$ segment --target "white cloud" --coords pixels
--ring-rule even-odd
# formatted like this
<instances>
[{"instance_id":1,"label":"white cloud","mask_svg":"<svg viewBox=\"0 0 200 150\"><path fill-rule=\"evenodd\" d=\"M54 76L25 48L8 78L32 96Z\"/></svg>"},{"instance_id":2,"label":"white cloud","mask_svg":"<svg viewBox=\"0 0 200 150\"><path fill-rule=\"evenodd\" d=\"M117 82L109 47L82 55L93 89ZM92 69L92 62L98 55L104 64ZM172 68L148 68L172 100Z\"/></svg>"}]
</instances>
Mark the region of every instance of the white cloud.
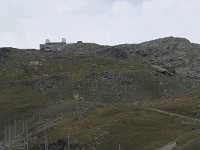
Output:
<instances>
[{"instance_id":1,"label":"white cloud","mask_svg":"<svg viewBox=\"0 0 200 150\"><path fill-rule=\"evenodd\" d=\"M0 11L0 47L5 46L10 46L26 48L38 47L39 43L43 42L47 38L58 41L63 37L66 37L68 42L74 42L77 40L82 40L88 42L94 42L102 44L109 44L130 43L141 42L152 39L171 35L176 36L185 37L191 40L191 41L200 43L199 31L200 21L200 0L1 0Z\"/></svg>"}]
</instances>

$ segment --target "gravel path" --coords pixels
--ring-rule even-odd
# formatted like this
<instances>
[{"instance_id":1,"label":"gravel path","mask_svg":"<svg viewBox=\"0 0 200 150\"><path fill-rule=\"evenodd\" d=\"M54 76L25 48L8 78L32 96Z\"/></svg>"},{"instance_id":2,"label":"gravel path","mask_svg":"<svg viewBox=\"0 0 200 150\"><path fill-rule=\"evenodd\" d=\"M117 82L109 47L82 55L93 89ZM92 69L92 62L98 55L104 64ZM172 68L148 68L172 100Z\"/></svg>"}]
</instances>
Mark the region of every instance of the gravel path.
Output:
<instances>
[{"instance_id":1,"label":"gravel path","mask_svg":"<svg viewBox=\"0 0 200 150\"><path fill-rule=\"evenodd\" d=\"M171 116L178 117L184 119L190 120L193 121L200 122L200 119L195 118L191 117L178 114L165 111L153 108L143 108L146 110L152 111L163 114Z\"/></svg>"},{"instance_id":2,"label":"gravel path","mask_svg":"<svg viewBox=\"0 0 200 150\"><path fill-rule=\"evenodd\" d=\"M173 150L176 146L176 141L171 141L171 142L167 144L161 148L157 149L158 150Z\"/></svg>"},{"instance_id":3,"label":"gravel path","mask_svg":"<svg viewBox=\"0 0 200 150\"><path fill-rule=\"evenodd\" d=\"M196 122L200 122L200 119L195 118L191 117L178 114L169 112L166 111L153 108L143 108L146 110L155 112L171 116L177 117L183 119L185 119ZM161 148L155 149L158 150L174 150L172 149L176 148L177 144L175 139L174 141L172 141L169 143L165 145Z\"/></svg>"}]
</instances>

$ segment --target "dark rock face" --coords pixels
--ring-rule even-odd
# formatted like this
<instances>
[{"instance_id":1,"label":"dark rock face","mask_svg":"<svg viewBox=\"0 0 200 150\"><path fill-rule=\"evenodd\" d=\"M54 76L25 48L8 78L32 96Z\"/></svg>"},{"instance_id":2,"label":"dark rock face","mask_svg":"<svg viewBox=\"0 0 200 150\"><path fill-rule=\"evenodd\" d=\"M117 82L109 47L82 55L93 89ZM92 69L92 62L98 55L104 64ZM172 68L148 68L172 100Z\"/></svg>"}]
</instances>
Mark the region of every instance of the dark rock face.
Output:
<instances>
[{"instance_id":1,"label":"dark rock face","mask_svg":"<svg viewBox=\"0 0 200 150\"><path fill-rule=\"evenodd\" d=\"M0 62L4 62L6 58L7 58L10 51L10 48L0 48Z\"/></svg>"},{"instance_id":2,"label":"dark rock face","mask_svg":"<svg viewBox=\"0 0 200 150\"><path fill-rule=\"evenodd\" d=\"M114 47L107 47L109 48L104 48L99 50L98 53L99 54L103 56L107 56L108 58L108 56L113 58L120 59L127 59L128 58L127 53L120 49L118 49Z\"/></svg>"},{"instance_id":3,"label":"dark rock face","mask_svg":"<svg viewBox=\"0 0 200 150\"><path fill-rule=\"evenodd\" d=\"M53 88L56 84L57 83L65 77L63 77L56 75L52 75L54 76L44 77L42 78L37 80L31 81L24 83L28 86L31 86L32 89L38 91L40 91L48 89Z\"/></svg>"},{"instance_id":4,"label":"dark rock face","mask_svg":"<svg viewBox=\"0 0 200 150\"><path fill-rule=\"evenodd\" d=\"M134 53L136 53L136 55L143 57L145 57L149 54L145 51L143 50L138 50Z\"/></svg>"},{"instance_id":5,"label":"dark rock face","mask_svg":"<svg viewBox=\"0 0 200 150\"><path fill-rule=\"evenodd\" d=\"M65 146L66 146L66 142L63 140L59 140L61 141L58 141L55 143L50 144L49 146L49 150L64 150Z\"/></svg>"},{"instance_id":6,"label":"dark rock face","mask_svg":"<svg viewBox=\"0 0 200 150\"><path fill-rule=\"evenodd\" d=\"M48 150L65 150L65 147L67 150L68 146L68 145L66 141L64 140L59 140L56 142L52 143L48 145ZM70 144L70 150L84 149L83 146L79 146L78 144ZM45 150L45 146L44 145L40 145L38 146L34 146L32 150Z\"/></svg>"},{"instance_id":7,"label":"dark rock face","mask_svg":"<svg viewBox=\"0 0 200 150\"><path fill-rule=\"evenodd\" d=\"M98 79L96 78L103 79L111 79L109 80L113 79L117 80L121 80L121 77L117 75L112 72L104 71L106 72L102 72L98 74L94 73L95 74L90 74L87 76L86 77L87 80Z\"/></svg>"}]
</instances>

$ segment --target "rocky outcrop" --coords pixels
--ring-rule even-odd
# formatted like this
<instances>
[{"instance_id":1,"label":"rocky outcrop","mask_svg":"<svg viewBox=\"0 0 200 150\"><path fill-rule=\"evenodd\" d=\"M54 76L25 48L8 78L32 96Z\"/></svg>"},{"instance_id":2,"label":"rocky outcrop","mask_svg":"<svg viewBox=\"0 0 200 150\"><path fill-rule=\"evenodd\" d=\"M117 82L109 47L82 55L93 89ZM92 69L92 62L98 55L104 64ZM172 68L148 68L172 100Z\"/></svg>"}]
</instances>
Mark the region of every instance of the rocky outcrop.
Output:
<instances>
[{"instance_id":1,"label":"rocky outcrop","mask_svg":"<svg viewBox=\"0 0 200 150\"><path fill-rule=\"evenodd\" d=\"M176 71L170 70L161 66L153 65L150 66L154 69L154 71L164 74L171 76L172 76L176 73L174 72Z\"/></svg>"},{"instance_id":2,"label":"rocky outcrop","mask_svg":"<svg viewBox=\"0 0 200 150\"><path fill-rule=\"evenodd\" d=\"M163 38L138 44L130 45L120 45L116 47L121 49L126 50L127 53L129 58L135 61L141 61L150 65L157 64L160 66L166 66L175 71L169 71L172 72L176 71L175 72L180 75L183 76L198 79L200 79L200 45L192 43L188 40L184 38L166 37L168 38Z\"/></svg>"},{"instance_id":3,"label":"rocky outcrop","mask_svg":"<svg viewBox=\"0 0 200 150\"><path fill-rule=\"evenodd\" d=\"M92 73L87 75L84 79L80 80L76 83L75 87L80 96L82 100L90 100L100 102L108 102L118 101L121 97L126 96L127 91L132 90L133 92L137 89L133 87L135 86L135 85L132 81L125 77L113 72L109 71L103 71L105 72L96 73Z\"/></svg>"},{"instance_id":4,"label":"rocky outcrop","mask_svg":"<svg viewBox=\"0 0 200 150\"><path fill-rule=\"evenodd\" d=\"M120 49L113 47L106 47L108 48L103 48L98 50L97 54L103 56L114 58L119 59L127 59L128 58L127 53Z\"/></svg>"},{"instance_id":5,"label":"rocky outcrop","mask_svg":"<svg viewBox=\"0 0 200 150\"><path fill-rule=\"evenodd\" d=\"M35 80L31 81L27 81L25 84L25 85L30 86L33 90L40 91L52 88L61 80L64 78L64 77L56 75L52 75L52 76L45 77Z\"/></svg>"}]
</instances>

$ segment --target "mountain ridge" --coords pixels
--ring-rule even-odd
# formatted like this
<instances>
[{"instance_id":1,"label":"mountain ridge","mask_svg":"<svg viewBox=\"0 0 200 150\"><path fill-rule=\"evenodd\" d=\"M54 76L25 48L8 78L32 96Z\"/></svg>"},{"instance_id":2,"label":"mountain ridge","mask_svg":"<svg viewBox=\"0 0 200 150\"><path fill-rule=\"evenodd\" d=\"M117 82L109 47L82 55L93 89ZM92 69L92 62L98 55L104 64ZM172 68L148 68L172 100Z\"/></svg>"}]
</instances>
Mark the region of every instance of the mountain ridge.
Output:
<instances>
[{"instance_id":1,"label":"mountain ridge","mask_svg":"<svg viewBox=\"0 0 200 150\"><path fill-rule=\"evenodd\" d=\"M144 42L140 44L125 44L113 46L108 46L100 45L92 43L71 44L67 44L64 49L61 53L72 57L108 57L118 59L125 59L137 61L140 61L154 65L161 65L166 66L169 68L173 68L178 73L188 77L199 79L200 77L199 73L200 69L199 65L200 63L200 45L191 43L190 41L184 38L166 37L167 38L162 38L150 41ZM3 55L5 48L1 48L0 53L1 61L3 61ZM31 54L31 50L30 51Z\"/></svg>"}]
</instances>

